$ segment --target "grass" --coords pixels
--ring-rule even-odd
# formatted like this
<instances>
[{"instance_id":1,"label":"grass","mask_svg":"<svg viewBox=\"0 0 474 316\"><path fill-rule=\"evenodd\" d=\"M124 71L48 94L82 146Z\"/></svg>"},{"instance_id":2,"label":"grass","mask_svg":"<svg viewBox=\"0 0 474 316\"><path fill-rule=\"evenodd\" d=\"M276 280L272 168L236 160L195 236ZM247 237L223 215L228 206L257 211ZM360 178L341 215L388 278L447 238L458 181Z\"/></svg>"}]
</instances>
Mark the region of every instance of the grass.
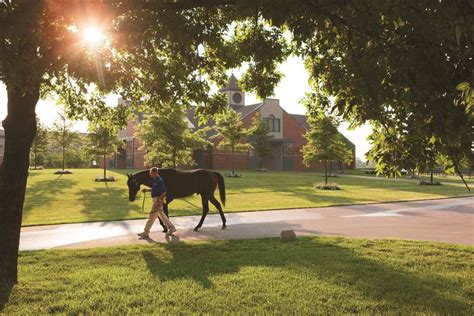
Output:
<instances>
[{"instance_id":1,"label":"grass","mask_svg":"<svg viewBox=\"0 0 474 316\"><path fill-rule=\"evenodd\" d=\"M318 190L313 188L314 184L322 181L322 177L317 173L261 172L242 171L244 178L226 178L227 204L224 212L249 211L290 208L316 207L394 201L439 198L468 195L460 180L451 177L444 186L418 186L414 180L389 180L382 178L361 178L346 176L331 179L339 184L343 190L337 191ZM109 175L118 178L117 182L94 182L95 177L102 171L95 169L76 169L72 175L54 175L52 170L31 171L29 177L22 225L28 226L32 225L143 218L147 216L141 210L142 201L140 195L134 203L128 202L128 189L126 185L126 170L109 171ZM170 216L200 214L202 209L199 195L175 201L170 205ZM148 212L151 200L147 197L145 207ZM215 211L211 205L211 212ZM471 186L474 181L470 180ZM441 181L446 182L442 177Z\"/></svg>"},{"instance_id":2,"label":"grass","mask_svg":"<svg viewBox=\"0 0 474 316\"><path fill-rule=\"evenodd\" d=\"M145 313L175 314L180 313L305 314L376 313L405 314L422 313L436 314L472 315L474 311L472 303L474 292L474 247L396 240L371 240L319 237L299 239L290 243L283 243L276 239L214 241L199 243L146 245L86 250L59 250L24 252L20 255L20 282L12 291L8 304L3 301L5 314L35 314L56 313L79 314L104 313L108 314Z\"/></svg>"}]
</instances>

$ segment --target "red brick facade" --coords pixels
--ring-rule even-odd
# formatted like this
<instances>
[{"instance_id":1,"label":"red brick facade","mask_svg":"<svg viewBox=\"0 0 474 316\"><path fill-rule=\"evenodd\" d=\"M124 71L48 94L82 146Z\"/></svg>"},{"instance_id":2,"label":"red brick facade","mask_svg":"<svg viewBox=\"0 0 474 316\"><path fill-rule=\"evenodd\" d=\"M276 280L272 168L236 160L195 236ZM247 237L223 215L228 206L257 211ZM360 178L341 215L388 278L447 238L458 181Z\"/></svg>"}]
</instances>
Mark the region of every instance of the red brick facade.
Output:
<instances>
[{"instance_id":1,"label":"red brick facade","mask_svg":"<svg viewBox=\"0 0 474 316\"><path fill-rule=\"evenodd\" d=\"M228 95L229 106L241 114L244 127L249 127L252 123L254 117L257 113L273 127L272 133L274 137L272 144L274 151L273 157L266 158L262 162L251 150L236 152L234 156L234 169L257 169L262 163L264 168L272 170L297 171L305 171L313 169L324 169L324 163L315 163L309 168L303 165L302 149L306 142L304 135L308 127L305 116L289 114L280 107L278 99L265 99L262 103L245 106L245 96L238 86L235 76L231 76L228 86L220 91ZM127 126L120 134L126 144L125 148L111 160L110 167L142 169L146 167L144 163L144 152L139 149L140 145L138 140L134 138L136 122L130 121ZM194 152L195 166L189 166L190 168L223 169L232 169L232 153L228 151L223 151L216 148L220 140L215 140L213 147L206 151L200 150ZM192 108L188 113L188 118L190 122L197 126ZM355 168L355 145L354 147L354 158L351 164L347 165L337 164L343 168ZM240 95L235 98L236 93Z\"/></svg>"},{"instance_id":2,"label":"red brick facade","mask_svg":"<svg viewBox=\"0 0 474 316\"><path fill-rule=\"evenodd\" d=\"M281 154L278 152L272 161L265 163L263 167L274 170L301 171L305 171L317 169L320 170L324 169L324 162L313 163L308 169L303 163L302 149L306 142L304 135L307 129L291 115L283 110L283 118L281 123L283 127L282 138L276 141L281 142ZM142 169L147 167L144 162L144 151L140 150L140 141L133 136L135 131L136 122L129 122L126 128L120 134L126 144L125 148L114 157L109 160L109 166L117 168ZM190 168L195 167L218 169L232 169L232 154L230 151L220 150L216 147L220 140L214 140L214 146L209 150L210 160L203 165L189 166ZM252 151L247 151L234 152L234 166L236 170L254 169L258 167L255 162L258 157L254 157ZM257 109L243 118L244 127L249 127L252 123L253 117L261 111ZM350 169L355 168L355 158L351 164L339 164L341 168ZM284 162L275 163L279 158ZM355 156L355 146L354 148L354 158Z\"/></svg>"}]
</instances>

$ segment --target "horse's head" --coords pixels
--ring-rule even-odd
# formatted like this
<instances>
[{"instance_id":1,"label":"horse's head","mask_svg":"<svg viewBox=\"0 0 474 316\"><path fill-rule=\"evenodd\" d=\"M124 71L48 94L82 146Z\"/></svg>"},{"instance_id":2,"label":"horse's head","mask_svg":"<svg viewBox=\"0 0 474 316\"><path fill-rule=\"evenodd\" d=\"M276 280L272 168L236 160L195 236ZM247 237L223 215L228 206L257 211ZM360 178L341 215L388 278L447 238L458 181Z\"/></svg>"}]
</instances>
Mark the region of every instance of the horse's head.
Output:
<instances>
[{"instance_id":1,"label":"horse's head","mask_svg":"<svg viewBox=\"0 0 474 316\"><path fill-rule=\"evenodd\" d=\"M137 194L140 189L140 185L136 180L133 175L129 174L127 174L128 178L127 183L127 185L129 189L129 201L131 202L135 201Z\"/></svg>"}]
</instances>

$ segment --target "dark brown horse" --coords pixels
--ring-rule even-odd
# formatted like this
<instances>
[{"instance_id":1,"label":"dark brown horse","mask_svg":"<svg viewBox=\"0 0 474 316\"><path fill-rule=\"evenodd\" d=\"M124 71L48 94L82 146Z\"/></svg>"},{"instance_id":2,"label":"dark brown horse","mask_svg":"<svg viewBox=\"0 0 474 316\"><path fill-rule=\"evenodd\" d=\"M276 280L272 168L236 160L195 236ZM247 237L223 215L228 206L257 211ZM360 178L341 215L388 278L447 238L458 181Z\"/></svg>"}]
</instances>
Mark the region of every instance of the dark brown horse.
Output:
<instances>
[{"instance_id":1,"label":"dark brown horse","mask_svg":"<svg viewBox=\"0 0 474 316\"><path fill-rule=\"evenodd\" d=\"M197 194L201 196L203 211L201 219L197 226L193 229L196 231L201 227L209 211L209 202L211 202L218 210L222 220L222 229L226 228L226 219L219 201L213 196L217 186L219 187L220 200L225 207L225 185L223 176L220 173L201 169L186 171L180 171L169 168L159 169L159 175L163 178L167 191L166 203L163 208L167 216L168 214L168 205L176 198L181 198ZM142 184L151 188L152 179L149 175L149 171L145 170L134 174L128 174L128 179L127 183L129 190L129 201L134 202ZM160 222L163 227L165 233L167 228Z\"/></svg>"}]
</instances>

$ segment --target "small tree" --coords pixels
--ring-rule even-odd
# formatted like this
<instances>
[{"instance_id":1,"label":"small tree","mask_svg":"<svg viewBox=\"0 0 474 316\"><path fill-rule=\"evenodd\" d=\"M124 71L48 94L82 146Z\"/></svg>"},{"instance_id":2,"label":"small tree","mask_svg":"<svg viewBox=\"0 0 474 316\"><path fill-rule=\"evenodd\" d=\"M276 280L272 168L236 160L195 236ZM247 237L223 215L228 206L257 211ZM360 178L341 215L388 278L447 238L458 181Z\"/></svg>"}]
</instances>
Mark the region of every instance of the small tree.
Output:
<instances>
[{"instance_id":1,"label":"small tree","mask_svg":"<svg viewBox=\"0 0 474 316\"><path fill-rule=\"evenodd\" d=\"M217 147L222 150L230 150L232 153L232 176L235 176L235 151L245 150L251 147L247 140L250 133L249 129L244 128L243 123L241 120L241 114L229 108L223 113L216 115L216 124L215 129L217 133L213 138L221 139Z\"/></svg>"},{"instance_id":2,"label":"small tree","mask_svg":"<svg viewBox=\"0 0 474 316\"><path fill-rule=\"evenodd\" d=\"M45 154L48 149L48 131L46 127L41 123L38 116L36 118L37 127L35 128L37 129L35 137L34 137L30 153L30 160L34 168L36 169L38 165L43 163Z\"/></svg>"},{"instance_id":3,"label":"small tree","mask_svg":"<svg viewBox=\"0 0 474 316\"><path fill-rule=\"evenodd\" d=\"M324 161L325 167L325 185L328 185L328 162L339 161L349 163L353 157L352 150L345 139L337 130L334 120L329 117L319 116L314 118L310 118L308 122L310 127L309 131L304 135L308 143L302 148L303 156L303 163L309 167L314 161Z\"/></svg>"},{"instance_id":4,"label":"small tree","mask_svg":"<svg viewBox=\"0 0 474 316\"><path fill-rule=\"evenodd\" d=\"M273 156L274 148L272 145L272 141L274 137L270 132L268 125L262 120L259 114L254 116L252 125L250 129L250 143L256 153L260 159L260 168L263 169L263 161L265 158L269 158Z\"/></svg>"},{"instance_id":5,"label":"small tree","mask_svg":"<svg viewBox=\"0 0 474 316\"><path fill-rule=\"evenodd\" d=\"M107 157L112 154L115 154L120 147L123 146L123 142L119 139L118 134L118 128L112 125L104 126L99 124L91 123L89 125L88 145L89 145L88 149L89 153L95 156L101 156L103 159L103 180L106 181L107 179L106 173L107 171Z\"/></svg>"},{"instance_id":6,"label":"small tree","mask_svg":"<svg viewBox=\"0 0 474 316\"><path fill-rule=\"evenodd\" d=\"M61 164L63 172L65 169L66 155L66 151L74 145L78 139L77 133L72 131L72 124L66 120L65 114L59 113L59 118L53 125L52 133L54 146L55 148L59 147L61 148L62 162Z\"/></svg>"},{"instance_id":7,"label":"small tree","mask_svg":"<svg viewBox=\"0 0 474 316\"><path fill-rule=\"evenodd\" d=\"M180 165L193 165L194 163L192 156L194 149L203 149L212 144L205 139L205 133L208 129L193 130L186 118L183 106L169 106L158 109L154 114L145 115L144 119L139 125L135 135L142 143L141 149L146 150L145 159L145 163L149 165L158 164L164 166L171 166L175 168Z\"/></svg>"}]
</instances>

